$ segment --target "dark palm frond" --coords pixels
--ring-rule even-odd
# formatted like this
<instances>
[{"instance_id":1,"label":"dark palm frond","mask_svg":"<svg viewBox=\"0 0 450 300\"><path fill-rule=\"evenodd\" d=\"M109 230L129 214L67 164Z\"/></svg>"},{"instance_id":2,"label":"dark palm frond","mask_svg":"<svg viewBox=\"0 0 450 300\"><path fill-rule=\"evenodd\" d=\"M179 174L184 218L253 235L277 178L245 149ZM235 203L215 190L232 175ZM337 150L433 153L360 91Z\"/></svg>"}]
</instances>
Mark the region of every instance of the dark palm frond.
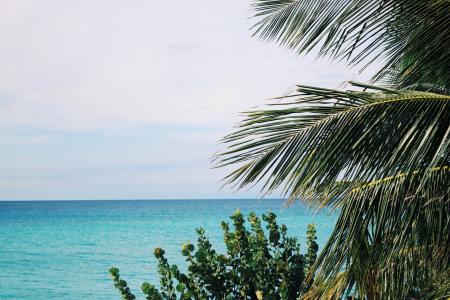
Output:
<instances>
[{"instance_id":1,"label":"dark palm frond","mask_svg":"<svg viewBox=\"0 0 450 300\"><path fill-rule=\"evenodd\" d=\"M340 209L340 215L331 237L318 258L313 270L316 284L306 299L328 299L331 292L335 298L345 295L343 291L351 291L359 296L376 293L378 296L372 299L405 299L415 293L422 296L429 293L430 283L444 277L450 266L450 258L447 253L450 246L450 197L450 170L448 165L424 171L430 173L421 193L417 193L416 188L420 174L417 170L410 176L403 174L390 178L386 178L366 184L355 184L330 190L325 198L332 202L337 202ZM342 270L346 270L346 285L335 294L334 282L341 274Z\"/></svg>"},{"instance_id":2,"label":"dark palm frond","mask_svg":"<svg viewBox=\"0 0 450 300\"><path fill-rule=\"evenodd\" d=\"M360 182L370 182L377 179L446 165L449 159L450 129L450 96L424 92L391 90L352 82L352 86L364 89L343 91L303 86L298 86L295 92L280 99L279 103L271 105L269 109L247 112L246 118L235 132L224 138L224 142L228 145L228 149L217 156L217 166L240 165L235 171L226 178L227 183L235 183L240 188L263 181L264 191L269 193L282 186L285 195L293 199L306 197L312 189L316 191L335 184L337 181Z\"/></svg>"},{"instance_id":3,"label":"dark palm frond","mask_svg":"<svg viewBox=\"0 0 450 300\"><path fill-rule=\"evenodd\" d=\"M432 280L428 293L425 294L423 298L425 300L447 299L448 300L450 297L450 269L440 273L437 273Z\"/></svg>"},{"instance_id":4,"label":"dark palm frond","mask_svg":"<svg viewBox=\"0 0 450 300\"><path fill-rule=\"evenodd\" d=\"M404 86L421 83L443 86L447 91L450 87L450 56L447 48L450 43L450 2L445 0L325 0L253 0L253 9L258 20L254 27L254 34L268 40L274 40L281 45L293 49L299 53L307 53L315 48L319 48L319 56L329 56L333 58L348 60L353 65L362 63L364 67L375 60L380 59L386 63L374 79L387 81L398 86Z\"/></svg>"}]
</instances>

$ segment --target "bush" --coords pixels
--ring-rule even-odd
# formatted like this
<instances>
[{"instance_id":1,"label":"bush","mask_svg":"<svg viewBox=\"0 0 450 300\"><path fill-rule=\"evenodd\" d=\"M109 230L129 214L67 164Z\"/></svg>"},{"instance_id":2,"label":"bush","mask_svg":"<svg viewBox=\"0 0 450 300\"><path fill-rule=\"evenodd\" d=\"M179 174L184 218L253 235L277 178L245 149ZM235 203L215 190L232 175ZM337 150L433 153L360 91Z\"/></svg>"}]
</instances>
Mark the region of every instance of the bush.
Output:
<instances>
[{"instance_id":1,"label":"bush","mask_svg":"<svg viewBox=\"0 0 450 300\"><path fill-rule=\"evenodd\" d=\"M300 246L296 238L288 237L286 225L277 225L275 213L271 213L261 216L266 225L268 236L261 226L261 221L254 213L250 213L247 219L250 225L250 229L246 229L244 217L238 209L230 218L233 222L233 230L228 223L222 222L222 226L226 248L226 254L221 254L215 251L206 236L203 228L197 228L198 237L196 250L193 244L187 243L182 246L182 254L186 259L188 266L186 274L181 272L176 265L170 265L164 255L164 250L160 248L154 249L154 254L158 261L158 272L160 276L160 289L149 283L145 283L140 287L147 299L155 300L164 299L171 300L182 299L296 299L309 287L305 283L305 276L316 259L318 248L316 241L316 231L313 225L308 225L306 255L300 254ZM111 268L110 273L123 299L136 299L128 287L126 281L120 279L118 268Z\"/></svg>"}]
</instances>

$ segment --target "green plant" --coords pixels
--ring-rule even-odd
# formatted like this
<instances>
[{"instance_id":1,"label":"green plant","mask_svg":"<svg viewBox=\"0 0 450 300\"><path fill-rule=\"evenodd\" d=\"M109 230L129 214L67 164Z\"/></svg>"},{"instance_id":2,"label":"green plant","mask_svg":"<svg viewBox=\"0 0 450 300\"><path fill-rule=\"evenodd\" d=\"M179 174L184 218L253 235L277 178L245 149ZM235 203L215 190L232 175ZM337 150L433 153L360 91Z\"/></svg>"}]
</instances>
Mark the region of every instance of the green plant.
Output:
<instances>
[{"instance_id":1,"label":"green plant","mask_svg":"<svg viewBox=\"0 0 450 300\"><path fill-rule=\"evenodd\" d=\"M254 213L250 213L247 218L250 228L246 226L244 216L240 211L236 211L231 217L232 225L222 221L222 227L226 249L226 253L222 254L214 250L202 227L197 229L198 238L196 247L190 243L183 244L181 252L187 263L187 273L182 273L176 265L170 266L161 248L156 248L154 254L158 261L158 272L160 276L160 285L159 289L147 282L143 284L141 288L146 298L154 300L163 299L171 300L182 299L276 299L284 300L297 298L308 289L305 283L305 272L308 272L317 255L318 247L315 241L316 237L316 231L313 225L308 225L306 255L300 254L300 246L296 238L288 237L286 225L278 225L274 212L262 216L262 220L266 225L264 230L260 219ZM119 270L113 267L110 271L116 286L124 299L134 299L125 282L119 278Z\"/></svg>"},{"instance_id":2,"label":"green plant","mask_svg":"<svg viewBox=\"0 0 450 300\"><path fill-rule=\"evenodd\" d=\"M317 277L307 296L310 300L344 296L349 293L371 299L403 299L414 293L427 290L435 272L444 273L450 266L448 251L450 244L450 204L448 196L450 192L450 151L450 96L434 93L404 90L394 90L352 82L353 88L345 91L302 86L267 109L249 112L238 130L224 138L230 147L218 157L220 166L239 164L238 168L228 176L228 182L236 184L240 188L260 182L267 193L281 189L291 201L301 199L313 207L339 209L339 218L331 236L312 268Z\"/></svg>"},{"instance_id":3,"label":"green plant","mask_svg":"<svg viewBox=\"0 0 450 300\"><path fill-rule=\"evenodd\" d=\"M266 40L272 40L281 45L303 54L316 49L318 56L325 56L335 59L346 61L351 65L362 65L362 69L375 61L381 68L373 79L388 83L390 87L435 90L438 85L441 91L450 91L450 63L448 45L450 41L450 22L448 16L450 12L450 3L446 0L336 0L332 1L320 0L253 0L252 5L257 21L254 27L254 34Z\"/></svg>"},{"instance_id":4,"label":"green plant","mask_svg":"<svg viewBox=\"0 0 450 300\"><path fill-rule=\"evenodd\" d=\"M445 297L449 290L450 257L448 251L450 244L450 95L450 58L448 46L450 35L450 2L446 0L337 0L333 1L287 0L252 0L256 21L254 32L263 39L272 40L303 55L315 49L318 55L346 61L351 65L381 63L379 71L372 79L378 86L352 82L347 90L340 90L299 85L289 94L280 98L268 108L248 112L239 129L223 139L228 146L218 157L218 166L239 165L226 179L240 189L261 182L265 194L280 190L292 201L300 199L317 208L339 209L340 215L330 239L311 268L316 277L309 291L302 297L306 299L335 299L350 295L365 299L404 299L410 297Z\"/></svg>"},{"instance_id":5,"label":"green plant","mask_svg":"<svg viewBox=\"0 0 450 300\"><path fill-rule=\"evenodd\" d=\"M131 292L128 286L126 281L121 279L120 278L119 270L118 269L113 267L109 271L114 283L114 285L119 291L122 299L127 300L131 300L136 299L135 297Z\"/></svg>"},{"instance_id":6,"label":"green plant","mask_svg":"<svg viewBox=\"0 0 450 300\"><path fill-rule=\"evenodd\" d=\"M317 246L316 239L317 239L315 226L311 224L309 226L308 224L307 235L307 244L308 250L305 256L306 261L305 262L305 268L307 274L314 264L317 258L318 244Z\"/></svg>"}]
</instances>

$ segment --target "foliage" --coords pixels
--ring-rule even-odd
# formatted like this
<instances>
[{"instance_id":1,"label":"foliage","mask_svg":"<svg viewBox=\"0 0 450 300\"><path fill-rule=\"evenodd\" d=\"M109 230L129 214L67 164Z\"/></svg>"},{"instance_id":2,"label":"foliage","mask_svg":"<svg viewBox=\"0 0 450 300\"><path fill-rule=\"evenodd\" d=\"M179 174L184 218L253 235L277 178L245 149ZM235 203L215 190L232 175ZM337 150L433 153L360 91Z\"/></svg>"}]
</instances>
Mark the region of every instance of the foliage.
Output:
<instances>
[{"instance_id":1,"label":"foliage","mask_svg":"<svg viewBox=\"0 0 450 300\"><path fill-rule=\"evenodd\" d=\"M237 164L241 166L227 177L228 183L236 183L239 188L262 181L264 190L269 193L282 186L285 195L294 199L310 197L310 191L318 192L335 185L337 181L363 184L401 174L419 177L423 183L432 173L423 170L449 165L450 109L450 96L432 93L403 90L391 90L354 82L350 84L356 89L342 90L335 90L305 86L297 86L296 90L265 109L248 112L236 131L223 139L228 145L228 149L219 154L216 162L218 167Z\"/></svg>"},{"instance_id":2,"label":"foliage","mask_svg":"<svg viewBox=\"0 0 450 300\"><path fill-rule=\"evenodd\" d=\"M157 300L162 299L278 299L295 299L308 290L304 282L305 277L317 256L316 231L313 225L308 225L306 255L300 254L300 246L296 238L288 237L286 225L278 225L275 214L271 213L263 215L262 219L266 224L265 231L260 219L254 213L250 213L247 219L251 229L246 228L244 217L240 211L236 211L231 217L232 223L232 229L229 223L222 222L225 246L227 250L225 254L221 254L214 250L202 227L197 229L198 238L196 250L193 244L187 243L182 246L182 253L187 263L187 273L182 273L176 265L170 266L164 255L164 250L157 248L154 253L158 261L158 272L160 276L160 289L148 283L142 284L142 290L147 299ZM117 268L112 268L110 272L121 294L124 299L134 299L124 281L120 280Z\"/></svg>"},{"instance_id":3,"label":"foliage","mask_svg":"<svg viewBox=\"0 0 450 300\"><path fill-rule=\"evenodd\" d=\"M434 93L404 90L394 90L352 82L354 89L342 91L298 85L296 91L281 98L269 108L250 112L237 130L223 139L230 147L217 157L217 166L239 164L238 168L227 177L227 182L235 184L239 188L261 182L266 194L281 189L291 201L301 199L313 207L339 209L340 216L331 237L312 268L317 277L305 299L327 299L351 294L372 299L402 299L413 294L424 295L436 277L446 272L450 266L448 251L450 244L450 202L448 197L450 190L450 96Z\"/></svg>"},{"instance_id":4,"label":"foliage","mask_svg":"<svg viewBox=\"0 0 450 300\"><path fill-rule=\"evenodd\" d=\"M128 286L126 281L121 279L120 278L119 270L118 269L113 267L109 271L114 283L114 285L119 291L122 299L127 300L131 300L136 299L135 297L131 292Z\"/></svg>"},{"instance_id":5,"label":"foliage","mask_svg":"<svg viewBox=\"0 0 450 300\"><path fill-rule=\"evenodd\" d=\"M450 91L450 57L448 51L450 40L450 4L447 0L299 0L253 0L253 9L258 20L254 27L255 34L266 40L274 40L281 45L293 49L299 53L307 53L315 48L319 48L319 56L326 56L348 61L353 65L361 63L365 66L375 61L383 61L384 65L374 79L388 82L397 87L414 87L423 88L429 85L443 87L446 91Z\"/></svg>"},{"instance_id":6,"label":"foliage","mask_svg":"<svg viewBox=\"0 0 450 300\"><path fill-rule=\"evenodd\" d=\"M331 191L324 198L330 199L328 205L337 205L341 208L340 215L330 239L319 256L314 270L316 274L316 286L304 297L308 299L317 299L326 298L332 294L354 293L360 296L368 295L370 299L405 299L411 295L421 299L425 297L432 286L440 280L448 283L448 277L444 277L450 266L448 252L450 244L450 228L449 223L450 205L448 194L450 175L447 168L435 169L430 180L436 187L431 195L421 194L411 194L404 190L418 185L414 178L408 179L404 176L390 179L383 182L335 193ZM332 281L337 278L341 278L338 283Z\"/></svg>"},{"instance_id":7,"label":"foliage","mask_svg":"<svg viewBox=\"0 0 450 300\"><path fill-rule=\"evenodd\" d=\"M441 299L446 299L448 300L450 297L450 269L449 269L445 271L447 272L443 272L436 274L435 273L433 278L431 278L431 283L428 288L429 289L425 291L424 295L424 299L428 300Z\"/></svg>"},{"instance_id":8,"label":"foliage","mask_svg":"<svg viewBox=\"0 0 450 300\"><path fill-rule=\"evenodd\" d=\"M316 236L316 230L314 226L315 225L310 224L309 226L308 224L307 235L307 240L306 244L308 249L306 254L305 255L305 268L308 272L310 268L311 269L315 262L317 258L318 246L316 242L317 237Z\"/></svg>"},{"instance_id":9,"label":"foliage","mask_svg":"<svg viewBox=\"0 0 450 300\"><path fill-rule=\"evenodd\" d=\"M373 79L391 88L355 83L347 90L335 90L300 85L269 108L248 112L239 129L223 139L229 148L217 156L217 166L239 165L225 180L239 188L260 183L265 194L281 189L291 201L302 199L316 208L330 207L340 210L340 216L331 237L311 269L316 277L304 299L333 299L350 295L370 299L403 299L407 297L438 298L448 295L450 283L448 272L450 265L448 251L450 244L450 148L450 57L448 47L450 43L450 2L446 0L335 0L252 0L257 20L254 34L304 54L318 48L318 55L347 61L352 65L384 61L384 65Z\"/></svg>"}]
</instances>

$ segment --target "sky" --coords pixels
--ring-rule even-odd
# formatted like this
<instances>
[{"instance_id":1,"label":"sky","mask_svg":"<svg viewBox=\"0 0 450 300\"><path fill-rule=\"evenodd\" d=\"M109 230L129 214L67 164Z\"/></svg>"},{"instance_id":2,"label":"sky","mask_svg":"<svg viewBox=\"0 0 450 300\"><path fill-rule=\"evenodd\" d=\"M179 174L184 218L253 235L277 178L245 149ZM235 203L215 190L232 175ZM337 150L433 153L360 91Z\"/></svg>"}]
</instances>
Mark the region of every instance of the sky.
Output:
<instances>
[{"instance_id":1,"label":"sky","mask_svg":"<svg viewBox=\"0 0 450 300\"><path fill-rule=\"evenodd\" d=\"M229 133L241 118L240 113L268 102L269 98L281 95L297 83L335 88L346 80L366 80L370 71L358 75L358 69L350 69L344 64L310 56L297 56L288 50L252 37L251 27L256 20L251 17L250 0L210 1L124 0L3 0L0 18L0 200L135 199L212 198L248 198L258 196L258 190L237 191L227 186L222 188L221 180L230 169L213 169L210 162L212 155L223 148L219 139Z\"/></svg>"}]
</instances>

